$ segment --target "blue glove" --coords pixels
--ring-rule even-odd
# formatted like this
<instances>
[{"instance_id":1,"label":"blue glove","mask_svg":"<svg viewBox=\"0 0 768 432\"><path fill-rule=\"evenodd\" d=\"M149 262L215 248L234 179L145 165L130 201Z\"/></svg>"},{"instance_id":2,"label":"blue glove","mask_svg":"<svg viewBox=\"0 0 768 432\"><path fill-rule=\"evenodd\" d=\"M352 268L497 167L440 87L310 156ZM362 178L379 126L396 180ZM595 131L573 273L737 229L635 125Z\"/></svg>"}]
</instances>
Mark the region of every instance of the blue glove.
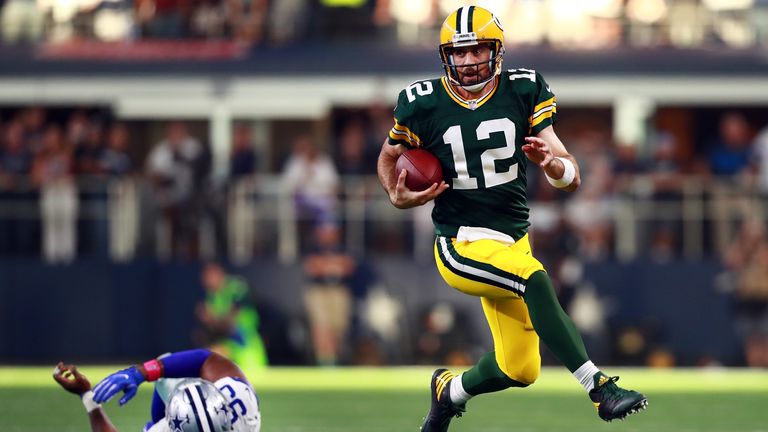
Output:
<instances>
[{"instance_id":1,"label":"blue glove","mask_svg":"<svg viewBox=\"0 0 768 432\"><path fill-rule=\"evenodd\" d=\"M98 383L94 389L94 395L93 400L99 404L107 402L119 392L123 391L124 395L118 403L122 406L135 396L139 385L145 381L144 377L137 367L134 366L129 368L113 373Z\"/></svg>"}]
</instances>

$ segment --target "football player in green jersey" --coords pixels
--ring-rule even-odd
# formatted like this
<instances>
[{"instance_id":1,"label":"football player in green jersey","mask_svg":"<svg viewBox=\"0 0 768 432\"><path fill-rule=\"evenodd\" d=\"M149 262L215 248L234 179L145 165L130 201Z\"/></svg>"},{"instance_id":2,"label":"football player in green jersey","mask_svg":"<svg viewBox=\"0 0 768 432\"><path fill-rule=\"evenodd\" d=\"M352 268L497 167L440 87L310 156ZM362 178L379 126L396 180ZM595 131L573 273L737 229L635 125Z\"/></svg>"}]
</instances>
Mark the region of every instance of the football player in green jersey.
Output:
<instances>
[{"instance_id":1,"label":"football player in green jersey","mask_svg":"<svg viewBox=\"0 0 768 432\"><path fill-rule=\"evenodd\" d=\"M503 29L494 14L477 6L459 8L444 21L440 34L440 54L446 74L442 78L415 82L400 93L394 115L395 123L378 159L378 176L395 207L407 209L434 200L433 221L436 229L435 260L440 273L449 285L467 294L479 297L493 337L494 350L484 355L474 367L458 376L445 369L435 370L431 382L432 404L421 431L446 431L453 416L460 416L471 397L512 387L526 387L536 380L540 371L539 337L585 388L603 420L621 419L647 406L647 398L640 393L621 388L590 361L578 331L558 302L551 281L541 263L532 256L527 233L529 224L526 191L526 166L528 159L542 168L551 186L567 191L577 190L580 180L578 165L552 129L557 109L555 96L540 74L526 68L502 71ZM405 187L406 171L394 172L396 160L405 149L417 147L431 152L440 160L445 180L419 193Z\"/></svg>"}]
</instances>

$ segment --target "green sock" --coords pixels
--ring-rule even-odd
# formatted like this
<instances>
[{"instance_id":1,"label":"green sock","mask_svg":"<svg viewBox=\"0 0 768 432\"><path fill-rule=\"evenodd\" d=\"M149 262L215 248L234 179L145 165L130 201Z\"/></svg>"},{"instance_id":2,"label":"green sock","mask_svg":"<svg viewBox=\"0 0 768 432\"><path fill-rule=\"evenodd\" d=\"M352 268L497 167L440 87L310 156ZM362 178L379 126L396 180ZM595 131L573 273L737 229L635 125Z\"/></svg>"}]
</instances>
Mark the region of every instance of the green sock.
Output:
<instances>
[{"instance_id":1,"label":"green sock","mask_svg":"<svg viewBox=\"0 0 768 432\"><path fill-rule=\"evenodd\" d=\"M576 371L582 365L589 360L586 351L582 338L571 319L563 310L556 296L550 279L544 271L538 271L529 278L524 297L534 328L541 339L558 359L572 372Z\"/></svg>"},{"instance_id":2,"label":"green sock","mask_svg":"<svg viewBox=\"0 0 768 432\"><path fill-rule=\"evenodd\" d=\"M494 392L506 389L512 387L526 387L527 385L514 380L508 377L499 367L495 359L495 352L491 351L483 355L475 366L462 374L462 385L467 393L473 396L480 394Z\"/></svg>"}]
</instances>

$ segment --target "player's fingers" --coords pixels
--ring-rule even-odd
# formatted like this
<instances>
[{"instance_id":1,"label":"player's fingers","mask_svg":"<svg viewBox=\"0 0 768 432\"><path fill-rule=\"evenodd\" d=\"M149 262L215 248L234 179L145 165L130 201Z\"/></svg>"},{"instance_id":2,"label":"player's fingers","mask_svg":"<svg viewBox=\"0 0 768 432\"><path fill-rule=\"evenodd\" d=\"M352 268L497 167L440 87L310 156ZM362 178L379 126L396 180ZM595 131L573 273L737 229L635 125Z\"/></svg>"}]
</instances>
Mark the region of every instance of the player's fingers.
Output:
<instances>
[{"instance_id":1,"label":"player's fingers","mask_svg":"<svg viewBox=\"0 0 768 432\"><path fill-rule=\"evenodd\" d=\"M106 384L107 379L104 380L100 381L94 388L93 390L95 395L94 396L94 397L101 392Z\"/></svg>"},{"instance_id":2,"label":"player's fingers","mask_svg":"<svg viewBox=\"0 0 768 432\"><path fill-rule=\"evenodd\" d=\"M442 181L438 184L439 183L434 183L430 188L429 200L431 200L435 198L449 188L448 184L444 181Z\"/></svg>"},{"instance_id":3,"label":"player's fingers","mask_svg":"<svg viewBox=\"0 0 768 432\"><path fill-rule=\"evenodd\" d=\"M71 378L72 374L72 370L75 366L67 364L68 365L66 365L61 362L59 362L59 363L54 370L54 374L56 374L60 376L65 379L69 380Z\"/></svg>"},{"instance_id":4,"label":"player's fingers","mask_svg":"<svg viewBox=\"0 0 768 432\"><path fill-rule=\"evenodd\" d=\"M541 143L534 143L533 146L541 153L551 153L551 149L548 143L544 142L539 142Z\"/></svg>"},{"instance_id":5,"label":"player's fingers","mask_svg":"<svg viewBox=\"0 0 768 432\"><path fill-rule=\"evenodd\" d=\"M105 379L97 385L94 391L94 400L98 403L102 403L109 399L114 393L110 394L110 390L115 386L110 380Z\"/></svg>"},{"instance_id":6,"label":"player's fingers","mask_svg":"<svg viewBox=\"0 0 768 432\"><path fill-rule=\"evenodd\" d=\"M417 192L413 192L413 201L419 205L421 205L429 201L434 198L435 194L435 190L437 189L438 185L437 183L433 183L431 186L424 190Z\"/></svg>"},{"instance_id":7,"label":"player's fingers","mask_svg":"<svg viewBox=\"0 0 768 432\"><path fill-rule=\"evenodd\" d=\"M541 167L545 167L546 166L552 161L554 157L552 153L550 152L548 153L546 153L544 159L540 164Z\"/></svg>"},{"instance_id":8,"label":"player's fingers","mask_svg":"<svg viewBox=\"0 0 768 432\"><path fill-rule=\"evenodd\" d=\"M524 150L524 153L527 158L534 163L539 164L543 159L545 155L543 154L537 149L531 146L529 150Z\"/></svg>"},{"instance_id":9,"label":"player's fingers","mask_svg":"<svg viewBox=\"0 0 768 432\"><path fill-rule=\"evenodd\" d=\"M103 395L104 387L101 382L93 389L94 393L93 399L98 403L102 403L103 401L101 396Z\"/></svg>"},{"instance_id":10,"label":"player's fingers","mask_svg":"<svg viewBox=\"0 0 768 432\"><path fill-rule=\"evenodd\" d=\"M438 183L434 183L426 189L422 191L418 192L415 193L415 196L421 201L425 202L430 199L432 195L437 188L438 187Z\"/></svg>"},{"instance_id":11,"label":"player's fingers","mask_svg":"<svg viewBox=\"0 0 768 432\"><path fill-rule=\"evenodd\" d=\"M399 190L406 190L407 188L405 185L405 181L407 173L407 172L404 168L399 174L398 177L396 187Z\"/></svg>"},{"instance_id":12,"label":"player's fingers","mask_svg":"<svg viewBox=\"0 0 768 432\"><path fill-rule=\"evenodd\" d=\"M79 373L76 366L72 364L67 364L65 365L64 366L64 370L66 370L68 375L72 376L73 375L77 376Z\"/></svg>"},{"instance_id":13,"label":"player's fingers","mask_svg":"<svg viewBox=\"0 0 768 432\"><path fill-rule=\"evenodd\" d=\"M122 383L115 383L108 387L103 396L106 402L107 401L111 399L121 391L119 390L123 389L123 387Z\"/></svg>"},{"instance_id":14,"label":"player's fingers","mask_svg":"<svg viewBox=\"0 0 768 432\"><path fill-rule=\"evenodd\" d=\"M108 402L111 398L115 396L119 390L119 386L115 383L104 389L100 394L94 396L94 400L98 403L103 403Z\"/></svg>"},{"instance_id":15,"label":"player's fingers","mask_svg":"<svg viewBox=\"0 0 768 432\"><path fill-rule=\"evenodd\" d=\"M526 156L531 157L535 157L541 153L534 147L532 146L526 146L528 147L523 147L523 151Z\"/></svg>"},{"instance_id":16,"label":"player's fingers","mask_svg":"<svg viewBox=\"0 0 768 432\"><path fill-rule=\"evenodd\" d=\"M82 379L84 376L77 368L76 366L73 366L71 370L72 374L78 379Z\"/></svg>"},{"instance_id":17,"label":"player's fingers","mask_svg":"<svg viewBox=\"0 0 768 432\"><path fill-rule=\"evenodd\" d=\"M544 143L544 139L543 141L542 139L537 137L529 136L530 137L525 137L525 141L530 144Z\"/></svg>"},{"instance_id":18,"label":"player's fingers","mask_svg":"<svg viewBox=\"0 0 768 432\"><path fill-rule=\"evenodd\" d=\"M533 141L522 146L523 150L527 152L544 152L548 151L549 147L547 143L540 140L538 141Z\"/></svg>"},{"instance_id":19,"label":"player's fingers","mask_svg":"<svg viewBox=\"0 0 768 432\"><path fill-rule=\"evenodd\" d=\"M54 380L60 384L60 385L65 386L68 384L69 380L68 380L60 374L54 374L53 376Z\"/></svg>"},{"instance_id":20,"label":"player's fingers","mask_svg":"<svg viewBox=\"0 0 768 432\"><path fill-rule=\"evenodd\" d=\"M439 195L449 188L449 185L443 181L438 187L436 191L435 196Z\"/></svg>"},{"instance_id":21,"label":"player's fingers","mask_svg":"<svg viewBox=\"0 0 768 432\"><path fill-rule=\"evenodd\" d=\"M137 392L137 386L129 386L125 391L124 396L120 399L119 404L121 406L128 402L128 401L134 397Z\"/></svg>"},{"instance_id":22,"label":"player's fingers","mask_svg":"<svg viewBox=\"0 0 768 432\"><path fill-rule=\"evenodd\" d=\"M532 148L536 151L542 154L550 153L549 145L547 143L543 142L535 142L531 144Z\"/></svg>"}]
</instances>

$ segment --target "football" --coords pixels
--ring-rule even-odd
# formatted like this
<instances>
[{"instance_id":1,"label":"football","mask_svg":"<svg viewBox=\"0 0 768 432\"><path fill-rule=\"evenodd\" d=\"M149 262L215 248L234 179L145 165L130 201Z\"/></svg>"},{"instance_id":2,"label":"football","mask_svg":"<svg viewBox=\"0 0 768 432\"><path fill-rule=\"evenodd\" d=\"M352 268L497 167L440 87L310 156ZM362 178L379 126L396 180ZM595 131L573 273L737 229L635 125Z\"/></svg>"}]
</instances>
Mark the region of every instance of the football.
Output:
<instances>
[{"instance_id":1,"label":"football","mask_svg":"<svg viewBox=\"0 0 768 432\"><path fill-rule=\"evenodd\" d=\"M442 169L439 160L431 153L422 149L410 149L401 154L396 163L395 169L398 174L404 169L407 173L405 181L405 185L411 190L416 191L422 191L427 189L435 183L440 183L442 180Z\"/></svg>"}]
</instances>

